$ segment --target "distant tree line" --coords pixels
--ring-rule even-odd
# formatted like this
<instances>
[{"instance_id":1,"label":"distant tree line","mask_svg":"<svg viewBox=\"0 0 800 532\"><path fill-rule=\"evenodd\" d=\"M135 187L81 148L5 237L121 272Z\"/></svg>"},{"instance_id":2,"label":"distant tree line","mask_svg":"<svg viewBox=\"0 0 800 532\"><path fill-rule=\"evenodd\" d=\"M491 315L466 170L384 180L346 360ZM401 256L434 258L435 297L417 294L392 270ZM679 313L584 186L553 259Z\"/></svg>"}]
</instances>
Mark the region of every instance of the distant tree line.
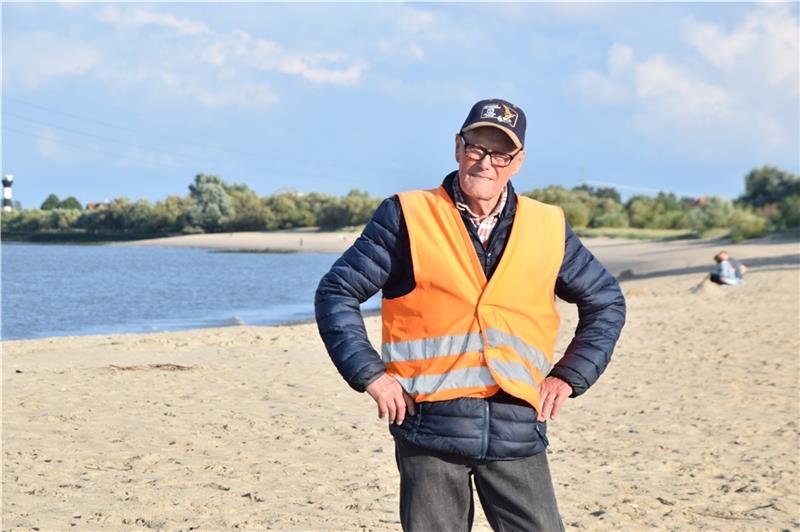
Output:
<instances>
[{"instance_id":1,"label":"distant tree line","mask_svg":"<svg viewBox=\"0 0 800 532\"><path fill-rule=\"evenodd\" d=\"M729 229L731 238L739 240L761 236L768 232L788 229L800 226L800 176L768 165L751 171L745 178L745 193L735 200L719 197L692 198L686 197L679 198L674 193L660 192L654 197L636 194L623 203L619 194L614 188L594 188L583 184L570 190L557 186L534 190L525 194L541 201L561 206L570 224L574 227L629 227L649 229L686 229L699 236L714 228Z\"/></svg>"},{"instance_id":2,"label":"distant tree line","mask_svg":"<svg viewBox=\"0 0 800 532\"><path fill-rule=\"evenodd\" d=\"M218 176L198 174L189 188L189 196L170 196L153 204L146 200L131 201L125 197L85 209L74 196L61 200L52 193L38 209L21 210L2 213L2 231L13 235L47 232L78 232L90 235L95 234L162 235L188 233L275 230L317 226L326 229L364 225L381 201L360 190L352 190L344 197L315 193L284 192L262 197L245 185L227 183ZM684 229L700 235L713 228L727 228L735 240L757 237L771 231L800 227L800 176L771 166L764 166L749 173L745 178L745 193L735 201L719 197L694 198L678 197L672 193L661 192L656 197L636 195L623 202L618 191L614 188L583 185L569 189L556 185L534 190L523 195L562 207L572 227L629 227L651 229Z\"/></svg>"},{"instance_id":3,"label":"distant tree line","mask_svg":"<svg viewBox=\"0 0 800 532\"><path fill-rule=\"evenodd\" d=\"M275 230L318 226L326 230L366 224L380 201L359 190L351 190L344 198L318 193L283 192L261 197L245 185L227 183L218 176L198 174L189 188L188 197L170 196L153 204L143 199L133 202L123 197L85 209L76 199L71 197L62 201L54 194L49 195L39 209L5 212L2 217L2 232L26 234L49 231L72 231L90 233L127 233L141 235L162 235L186 233Z\"/></svg>"}]
</instances>

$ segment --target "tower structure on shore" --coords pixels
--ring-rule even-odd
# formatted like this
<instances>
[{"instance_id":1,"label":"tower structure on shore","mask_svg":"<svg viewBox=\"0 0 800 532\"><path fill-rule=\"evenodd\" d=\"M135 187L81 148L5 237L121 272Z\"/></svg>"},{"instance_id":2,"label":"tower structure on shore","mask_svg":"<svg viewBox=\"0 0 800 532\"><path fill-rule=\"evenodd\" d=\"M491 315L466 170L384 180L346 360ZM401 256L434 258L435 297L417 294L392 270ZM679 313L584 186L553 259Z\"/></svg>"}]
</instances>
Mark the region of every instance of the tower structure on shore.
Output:
<instances>
[{"instance_id":1,"label":"tower structure on shore","mask_svg":"<svg viewBox=\"0 0 800 532\"><path fill-rule=\"evenodd\" d=\"M10 211L13 209L12 196L12 185L14 176L10 174L5 174L7 175L3 175L2 181L3 187L3 198L2 207L3 211Z\"/></svg>"}]
</instances>

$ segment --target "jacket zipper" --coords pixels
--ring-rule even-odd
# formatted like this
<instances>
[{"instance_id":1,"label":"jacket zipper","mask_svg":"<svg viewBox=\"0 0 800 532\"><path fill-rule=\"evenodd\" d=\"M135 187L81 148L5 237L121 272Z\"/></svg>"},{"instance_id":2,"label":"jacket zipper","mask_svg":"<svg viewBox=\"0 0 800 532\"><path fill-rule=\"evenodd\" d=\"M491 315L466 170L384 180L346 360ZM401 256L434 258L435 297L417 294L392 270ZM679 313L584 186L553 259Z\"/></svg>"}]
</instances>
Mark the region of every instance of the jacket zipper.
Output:
<instances>
[{"instance_id":1,"label":"jacket zipper","mask_svg":"<svg viewBox=\"0 0 800 532\"><path fill-rule=\"evenodd\" d=\"M482 444L480 456L480 459L485 459L488 451L489 422L489 410L490 408L488 400L484 399L484 418L482 440Z\"/></svg>"}]
</instances>

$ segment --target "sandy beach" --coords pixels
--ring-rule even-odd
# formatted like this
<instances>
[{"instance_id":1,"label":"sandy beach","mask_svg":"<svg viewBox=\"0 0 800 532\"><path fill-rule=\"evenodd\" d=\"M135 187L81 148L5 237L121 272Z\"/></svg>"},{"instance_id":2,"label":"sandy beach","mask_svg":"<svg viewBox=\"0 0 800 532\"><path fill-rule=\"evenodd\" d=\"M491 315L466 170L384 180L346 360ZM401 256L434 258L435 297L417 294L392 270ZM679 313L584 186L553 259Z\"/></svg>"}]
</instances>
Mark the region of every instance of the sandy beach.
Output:
<instances>
[{"instance_id":1,"label":"sandy beach","mask_svg":"<svg viewBox=\"0 0 800 532\"><path fill-rule=\"evenodd\" d=\"M776 262L797 263L800 246L797 242L784 238L767 237L735 244L718 240L698 239L694 240L644 241L615 238L583 238L582 242L602 261L608 270L617 275L628 270L635 276L670 275L707 272L711 268L713 255L723 248L727 249L732 255L755 266L762 266ZM185 235L117 243L112 245L123 246L187 247L206 249L214 251L267 252L301 252L342 253L357 239L360 233L351 231L329 232L310 229L299 229L287 231L266 231Z\"/></svg>"},{"instance_id":2,"label":"sandy beach","mask_svg":"<svg viewBox=\"0 0 800 532\"><path fill-rule=\"evenodd\" d=\"M218 251L285 252L308 252L341 253L355 241L361 232L345 231L319 231L311 229L300 229L285 231L262 231L184 235L116 243L121 246L147 246L200 248Z\"/></svg>"},{"instance_id":3,"label":"sandy beach","mask_svg":"<svg viewBox=\"0 0 800 532\"><path fill-rule=\"evenodd\" d=\"M312 323L277 327L232 327L168 333L71 337L3 342L3 441L2 530L266 530L398 530L398 480L391 436L369 397L350 390L332 366ZM562 516L569 530L795 530L800 528L800 429L800 248L797 242L767 239L725 247L750 267L744 287L721 287L701 281L721 243L705 241L643 242L597 239L585 241L615 274L630 270L622 284L628 303L628 322L607 373L583 397L568 401L558 420L551 423L549 456ZM233 249L277 249L278 240L248 235L197 235L135 245L188 245L212 248L227 237ZM303 234L304 251L340 251L358 235ZM563 352L578 321L574 307L560 303L563 322L557 353ZM381 343L379 317L365 320L374 345ZM284 244L300 246L298 233L288 232ZM479 510L475 530L489 530Z\"/></svg>"}]
</instances>

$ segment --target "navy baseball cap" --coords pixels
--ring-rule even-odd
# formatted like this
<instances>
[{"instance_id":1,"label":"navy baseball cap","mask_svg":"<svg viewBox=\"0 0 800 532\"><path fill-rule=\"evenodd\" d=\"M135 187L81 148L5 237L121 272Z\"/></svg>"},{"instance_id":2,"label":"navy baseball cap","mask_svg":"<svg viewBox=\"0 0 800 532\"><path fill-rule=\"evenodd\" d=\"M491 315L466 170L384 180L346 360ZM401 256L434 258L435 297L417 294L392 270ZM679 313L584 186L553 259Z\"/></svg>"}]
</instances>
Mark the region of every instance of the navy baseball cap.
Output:
<instances>
[{"instance_id":1,"label":"navy baseball cap","mask_svg":"<svg viewBox=\"0 0 800 532\"><path fill-rule=\"evenodd\" d=\"M498 128L506 133L520 150L524 147L524 141L526 125L526 118L522 109L507 101L500 99L485 99L474 104L461 128L462 133L476 128L486 126Z\"/></svg>"}]
</instances>

